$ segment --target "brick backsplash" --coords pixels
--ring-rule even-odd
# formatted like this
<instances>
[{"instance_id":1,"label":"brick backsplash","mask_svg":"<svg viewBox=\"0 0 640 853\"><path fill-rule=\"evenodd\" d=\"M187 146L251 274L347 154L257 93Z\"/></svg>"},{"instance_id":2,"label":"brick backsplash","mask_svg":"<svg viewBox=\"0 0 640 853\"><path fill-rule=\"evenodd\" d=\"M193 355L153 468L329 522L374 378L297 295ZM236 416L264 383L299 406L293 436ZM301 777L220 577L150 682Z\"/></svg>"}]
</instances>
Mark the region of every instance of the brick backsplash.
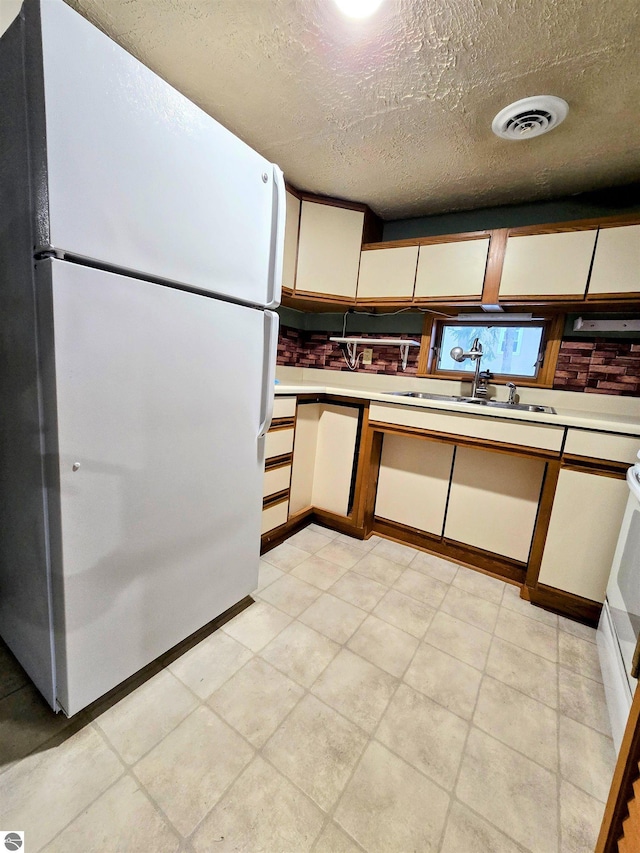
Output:
<instances>
[{"instance_id":1,"label":"brick backsplash","mask_svg":"<svg viewBox=\"0 0 640 853\"><path fill-rule=\"evenodd\" d=\"M597 339L562 340L553 386L554 390L583 391L590 393L631 396L640 396L640 344L625 340L611 341ZM345 371L349 369L343 357L341 345L329 341L330 333L302 331L283 325L280 330L277 360L278 365ZM402 372L399 346L374 346L373 351L373 364L356 368L358 372L392 375L396 374L415 375L417 371L418 348L410 348L406 372ZM389 335L362 335L374 341L378 337L389 337ZM409 335L397 335L399 340Z\"/></svg>"},{"instance_id":2,"label":"brick backsplash","mask_svg":"<svg viewBox=\"0 0 640 853\"><path fill-rule=\"evenodd\" d=\"M557 390L582 391L592 393L627 396L640 396L640 344L625 340L609 341L601 339L562 340L553 386Z\"/></svg>"},{"instance_id":3,"label":"brick backsplash","mask_svg":"<svg viewBox=\"0 0 640 853\"><path fill-rule=\"evenodd\" d=\"M350 371L343 356L343 346L328 340L334 333L303 331L281 325L278 345L277 364L281 366L291 366L344 371ZM418 347L410 348L406 370L402 371L400 348L396 346L378 346L373 347L373 361L371 365L360 365L356 371L365 373L415 375L417 371ZM372 335L357 335L368 338L374 342L376 338L385 337L389 339L389 335ZM398 340L411 337L408 335L397 335ZM358 347L358 352L362 352L362 347Z\"/></svg>"}]
</instances>

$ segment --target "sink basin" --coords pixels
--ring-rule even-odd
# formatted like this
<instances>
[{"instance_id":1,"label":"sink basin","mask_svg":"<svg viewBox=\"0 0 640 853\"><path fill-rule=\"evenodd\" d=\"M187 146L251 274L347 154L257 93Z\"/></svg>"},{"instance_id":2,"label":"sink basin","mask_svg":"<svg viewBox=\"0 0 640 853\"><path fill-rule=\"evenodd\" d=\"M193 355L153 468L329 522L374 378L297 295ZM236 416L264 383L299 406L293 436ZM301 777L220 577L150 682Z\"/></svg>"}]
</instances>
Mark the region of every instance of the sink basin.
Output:
<instances>
[{"instance_id":1,"label":"sink basin","mask_svg":"<svg viewBox=\"0 0 640 853\"><path fill-rule=\"evenodd\" d=\"M556 411L552 407L519 403L515 404L492 400L460 396L442 395L423 392L393 392L393 396L400 396L418 399L426 399L443 401L467 403L472 405L485 406L492 408L498 408L507 410L524 411L539 413L556 414Z\"/></svg>"}]
</instances>

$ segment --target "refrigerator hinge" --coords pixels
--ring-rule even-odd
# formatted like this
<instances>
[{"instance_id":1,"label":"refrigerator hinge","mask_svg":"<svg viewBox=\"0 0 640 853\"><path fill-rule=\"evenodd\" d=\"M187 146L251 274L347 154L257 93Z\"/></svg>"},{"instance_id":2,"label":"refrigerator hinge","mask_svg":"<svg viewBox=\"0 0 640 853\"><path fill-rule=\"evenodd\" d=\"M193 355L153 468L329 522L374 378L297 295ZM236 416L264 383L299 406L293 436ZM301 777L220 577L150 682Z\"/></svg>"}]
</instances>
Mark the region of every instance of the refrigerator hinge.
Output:
<instances>
[{"instance_id":1,"label":"refrigerator hinge","mask_svg":"<svg viewBox=\"0 0 640 853\"><path fill-rule=\"evenodd\" d=\"M43 260L51 258L62 260L64 259L64 253L58 250L52 249L45 250L34 252L34 259L37 261Z\"/></svg>"}]
</instances>

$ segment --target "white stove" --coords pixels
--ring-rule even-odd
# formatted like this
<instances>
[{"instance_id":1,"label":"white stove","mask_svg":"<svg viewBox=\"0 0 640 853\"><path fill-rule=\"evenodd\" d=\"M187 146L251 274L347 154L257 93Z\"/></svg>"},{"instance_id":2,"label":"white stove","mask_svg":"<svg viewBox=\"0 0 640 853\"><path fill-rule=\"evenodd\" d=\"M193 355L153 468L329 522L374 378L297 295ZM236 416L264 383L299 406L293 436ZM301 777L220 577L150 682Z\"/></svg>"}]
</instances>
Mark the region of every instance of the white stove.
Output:
<instances>
[{"instance_id":1,"label":"white stove","mask_svg":"<svg viewBox=\"0 0 640 853\"><path fill-rule=\"evenodd\" d=\"M626 472L630 493L622 523L597 634L597 640L613 737L617 750L619 750L637 681L632 674L640 630L640 462L636 464Z\"/></svg>"}]
</instances>

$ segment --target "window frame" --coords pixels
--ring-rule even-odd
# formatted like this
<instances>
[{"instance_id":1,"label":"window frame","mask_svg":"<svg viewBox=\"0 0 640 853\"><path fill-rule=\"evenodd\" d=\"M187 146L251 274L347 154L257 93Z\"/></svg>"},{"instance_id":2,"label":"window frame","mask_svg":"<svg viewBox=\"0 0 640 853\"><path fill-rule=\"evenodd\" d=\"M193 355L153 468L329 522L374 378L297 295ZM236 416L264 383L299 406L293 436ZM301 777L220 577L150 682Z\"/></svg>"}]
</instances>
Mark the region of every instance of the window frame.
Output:
<instances>
[{"instance_id":1,"label":"window frame","mask_svg":"<svg viewBox=\"0 0 640 853\"><path fill-rule=\"evenodd\" d=\"M444 328L448 326L509 326L516 327L529 326L542 327L543 331L540 347L540 356L535 376L521 376L514 374L506 374L492 373L496 384L511 382L521 386L552 387L564 324L564 315L543 316L532 322L510 321L507 314L500 317L488 316L484 322L479 320L467 321L459 320L455 317L437 317L430 315L425 316L417 376L449 380L471 381L472 374L467 371L440 370L437 365Z\"/></svg>"}]
</instances>

